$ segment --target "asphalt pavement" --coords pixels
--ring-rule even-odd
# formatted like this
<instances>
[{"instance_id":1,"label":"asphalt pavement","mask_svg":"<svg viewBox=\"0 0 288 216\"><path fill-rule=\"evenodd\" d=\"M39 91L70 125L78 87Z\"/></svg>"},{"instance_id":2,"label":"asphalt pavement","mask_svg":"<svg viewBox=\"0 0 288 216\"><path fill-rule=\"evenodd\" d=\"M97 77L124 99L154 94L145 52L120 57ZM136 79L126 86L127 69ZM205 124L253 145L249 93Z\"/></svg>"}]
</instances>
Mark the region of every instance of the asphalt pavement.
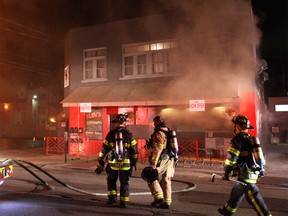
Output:
<instances>
[{"instance_id":1,"label":"asphalt pavement","mask_svg":"<svg viewBox=\"0 0 288 216\"><path fill-rule=\"evenodd\" d=\"M28 161L42 165L56 165L71 168L91 169L96 168L97 160L97 155L93 156L70 155L58 154L46 154L45 147L35 147L6 149L2 149L0 144L0 162L2 158L11 159L19 159ZM264 152L266 159L266 173L272 173L279 176L286 176L288 169L288 144L280 144L276 145L270 145L266 148ZM204 159L196 160L181 159L180 157L179 167L192 167L196 168L214 170L212 169L220 170L224 162L224 161ZM141 170L147 165L147 161L139 161L138 165L138 169Z\"/></svg>"},{"instance_id":2,"label":"asphalt pavement","mask_svg":"<svg viewBox=\"0 0 288 216\"><path fill-rule=\"evenodd\" d=\"M175 180L173 190L184 190L190 187L190 189L197 185L197 189L186 193L185 192L175 195L175 201L172 210L168 211L157 211L157 215L174 215L181 212L181 215L195 215L199 216L206 215L218 215L210 212L215 212L225 201L232 186L226 183L215 182L216 187L210 186L214 184L209 183L209 177L213 173L222 173L223 165L223 161L197 160L199 161L181 159L176 169ZM267 176L260 184L264 185L262 189L264 195L268 203L272 208L274 215L288 215L286 194L288 186L288 178L287 174L288 168L287 164L288 160L288 144L280 144L278 145L272 145L266 148L264 152L266 156L267 164L266 168ZM0 144L0 161L6 159L21 160L28 161L35 164L40 167L49 168L56 168L70 170L80 170L87 174L87 177L92 175L97 165L97 156L88 156L70 155L56 154L46 155L45 147L34 147L14 149L2 149ZM138 196L133 198L135 205L131 210L137 210L145 215L153 215L147 212L147 206L151 200L151 196ZM147 165L147 161L139 161L136 172L132 175L139 177L132 181L138 183L132 185L138 191L142 191L143 186L147 191L147 186L143 180L139 178L142 169ZM236 215L254 215L253 211L246 202ZM106 193L105 182L105 173L99 179L101 186L97 186L97 191L100 190ZM177 183L177 179L190 184L188 185ZM107 209L104 204L102 209L106 213L102 215L107 215ZM193 209L188 211L181 210L183 207ZM57 194L63 195L61 189ZM277 194L273 194L276 190Z\"/></svg>"}]
</instances>

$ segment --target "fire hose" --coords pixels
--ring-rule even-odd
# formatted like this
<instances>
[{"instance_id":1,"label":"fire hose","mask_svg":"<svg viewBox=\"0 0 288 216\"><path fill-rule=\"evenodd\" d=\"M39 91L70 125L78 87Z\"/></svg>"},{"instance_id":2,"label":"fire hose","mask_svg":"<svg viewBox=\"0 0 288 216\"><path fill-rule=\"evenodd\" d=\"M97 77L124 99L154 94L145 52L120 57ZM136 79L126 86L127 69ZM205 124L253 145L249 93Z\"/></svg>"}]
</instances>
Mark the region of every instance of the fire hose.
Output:
<instances>
[{"instance_id":1,"label":"fire hose","mask_svg":"<svg viewBox=\"0 0 288 216\"><path fill-rule=\"evenodd\" d=\"M65 183L58 179L53 176L38 166L30 162L22 160L11 160L9 161L15 163L27 171L40 181L47 189L53 189L53 187L49 185L49 184L37 175L30 169L24 165L22 163L27 164L35 168L43 173L61 185L70 189L77 192L90 195L99 196L104 194L98 193L93 193L89 192L79 189L76 188L70 185Z\"/></svg>"},{"instance_id":2,"label":"fire hose","mask_svg":"<svg viewBox=\"0 0 288 216\"><path fill-rule=\"evenodd\" d=\"M214 173L212 173L211 178L211 182L214 182L216 177L219 177L219 179L223 180L222 176L218 174ZM247 186L247 184L238 180L231 178L229 178L229 181L231 181L239 183L244 186Z\"/></svg>"},{"instance_id":3,"label":"fire hose","mask_svg":"<svg viewBox=\"0 0 288 216\"><path fill-rule=\"evenodd\" d=\"M47 176L55 181L61 185L67 188L80 193L85 194L96 196L107 196L107 193L93 193L76 188L70 185L65 183L58 179L53 176L40 167L30 162L24 160L6 159L1 163L3 164L10 163L14 163L18 165L22 168L28 172L42 183L43 186L50 190L55 189L44 180L31 170L31 169L24 165L25 164L26 164L35 168L39 171L43 173ZM188 182L173 180L175 181L184 183L188 185L188 187L180 190L175 191L171 191L175 193L189 191L194 189L197 187L193 184ZM142 195L146 194L150 195L152 193L148 192L143 192L139 193L132 193L129 195Z\"/></svg>"}]
</instances>

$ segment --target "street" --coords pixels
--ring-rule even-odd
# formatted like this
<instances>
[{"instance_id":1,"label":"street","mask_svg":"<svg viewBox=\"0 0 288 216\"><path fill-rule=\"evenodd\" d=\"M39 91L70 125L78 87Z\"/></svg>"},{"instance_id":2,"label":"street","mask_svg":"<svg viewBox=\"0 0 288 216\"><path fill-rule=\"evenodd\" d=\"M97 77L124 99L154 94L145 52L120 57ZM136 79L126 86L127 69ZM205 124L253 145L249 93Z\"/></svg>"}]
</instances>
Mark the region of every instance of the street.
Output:
<instances>
[{"instance_id":1,"label":"street","mask_svg":"<svg viewBox=\"0 0 288 216\"><path fill-rule=\"evenodd\" d=\"M126 209L119 208L117 204L110 206L106 206L106 176L104 172L99 175L94 173L96 162L93 158L69 158L68 163L64 164L62 155L50 156L41 155L37 152L27 157L23 150L16 153L25 161L29 161L29 163L21 163L39 177L37 180L33 175L18 165L14 163L14 174L12 178L5 181L1 187L0 196L0 209L1 215L6 216L28 215L30 216L39 215L43 216L48 215L58 216L63 215L143 215L164 215L214 216L219 215L216 210L220 207L227 201L233 182L222 181L216 178L214 182L211 182L211 174L215 172L221 174L223 169L220 164L211 165L207 164L180 163L176 169L176 173L172 184L173 192L173 202L170 209L162 209L152 208L149 204L153 201L145 181L140 178L141 171L145 165L140 163L137 170L130 180L130 187L131 191L130 202ZM284 172L270 177L269 174L258 183L262 195L273 216L283 216L288 215L288 200L287 196L288 188L287 178ZM235 215L244 216L256 214L244 199L240 207ZM29 165L30 162L34 163L54 178L53 179L42 172ZM8 151L5 155L13 156L13 151ZM38 180L41 179L46 183L46 187Z\"/></svg>"}]
</instances>

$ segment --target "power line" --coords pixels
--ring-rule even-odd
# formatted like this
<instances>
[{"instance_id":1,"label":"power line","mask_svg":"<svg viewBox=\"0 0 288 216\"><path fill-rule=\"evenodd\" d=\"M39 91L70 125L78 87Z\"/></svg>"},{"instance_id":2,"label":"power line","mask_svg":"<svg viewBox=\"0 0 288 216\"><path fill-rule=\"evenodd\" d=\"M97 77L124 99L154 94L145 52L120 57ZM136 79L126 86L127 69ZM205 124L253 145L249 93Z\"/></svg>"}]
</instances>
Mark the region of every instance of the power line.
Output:
<instances>
[{"instance_id":1,"label":"power line","mask_svg":"<svg viewBox=\"0 0 288 216\"><path fill-rule=\"evenodd\" d=\"M27 30L30 31L35 34L35 33L43 36L45 37L47 38L45 38L38 36L34 36L30 34L28 34L22 31L23 32L17 31L7 27L3 27L1 26L0 28L7 31L24 36L33 38L34 39L39 39L48 42L50 42L52 38L53 41L58 41L58 39L53 36L40 31L34 29L26 26L24 25L9 19L2 17L0 17L0 19L9 23L11 23L17 26L22 27L22 28Z\"/></svg>"},{"instance_id":2,"label":"power line","mask_svg":"<svg viewBox=\"0 0 288 216\"><path fill-rule=\"evenodd\" d=\"M16 57L17 59L17 57L23 59L23 56L12 52L10 51L8 51L0 50L0 54L4 54L3 56L7 57L10 56L12 58ZM26 59L36 62L43 64L45 64L54 65L55 63L56 62L52 62L42 61L38 59L27 56L25 56L25 60ZM6 57L5 59L7 59Z\"/></svg>"},{"instance_id":3,"label":"power line","mask_svg":"<svg viewBox=\"0 0 288 216\"><path fill-rule=\"evenodd\" d=\"M33 67L23 64L12 61L7 60L3 59L0 58L0 64L3 64L18 68L21 68L21 70L29 71L33 73L35 73L46 76L51 76L52 74L52 72L47 70L44 70Z\"/></svg>"}]
</instances>

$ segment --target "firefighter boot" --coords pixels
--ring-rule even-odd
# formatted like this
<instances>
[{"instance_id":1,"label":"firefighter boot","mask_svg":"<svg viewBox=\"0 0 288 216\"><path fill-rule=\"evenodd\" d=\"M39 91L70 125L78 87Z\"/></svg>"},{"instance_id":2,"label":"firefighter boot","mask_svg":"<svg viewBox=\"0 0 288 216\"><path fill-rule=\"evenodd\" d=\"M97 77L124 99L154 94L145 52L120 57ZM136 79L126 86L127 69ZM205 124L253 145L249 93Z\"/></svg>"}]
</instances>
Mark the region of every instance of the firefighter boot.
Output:
<instances>
[{"instance_id":1,"label":"firefighter boot","mask_svg":"<svg viewBox=\"0 0 288 216\"><path fill-rule=\"evenodd\" d=\"M232 216L232 214L228 212L225 208L218 208L218 211L221 215L226 216Z\"/></svg>"},{"instance_id":2,"label":"firefighter boot","mask_svg":"<svg viewBox=\"0 0 288 216\"><path fill-rule=\"evenodd\" d=\"M159 207L160 205L165 203L165 201L162 197L162 199L158 199L151 203L151 206L155 207Z\"/></svg>"},{"instance_id":3,"label":"firefighter boot","mask_svg":"<svg viewBox=\"0 0 288 216\"><path fill-rule=\"evenodd\" d=\"M106 203L106 204L111 205L115 203L116 203L116 198L114 197L109 197L107 202Z\"/></svg>"},{"instance_id":4,"label":"firefighter boot","mask_svg":"<svg viewBox=\"0 0 288 216\"><path fill-rule=\"evenodd\" d=\"M164 203L159 204L159 208L168 209L170 208L170 204L169 206L166 202L162 202Z\"/></svg>"},{"instance_id":5,"label":"firefighter boot","mask_svg":"<svg viewBox=\"0 0 288 216\"><path fill-rule=\"evenodd\" d=\"M126 202L122 201L120 201L120 207L122 208L126 208Z\"/></svg>"}]
</instances>

